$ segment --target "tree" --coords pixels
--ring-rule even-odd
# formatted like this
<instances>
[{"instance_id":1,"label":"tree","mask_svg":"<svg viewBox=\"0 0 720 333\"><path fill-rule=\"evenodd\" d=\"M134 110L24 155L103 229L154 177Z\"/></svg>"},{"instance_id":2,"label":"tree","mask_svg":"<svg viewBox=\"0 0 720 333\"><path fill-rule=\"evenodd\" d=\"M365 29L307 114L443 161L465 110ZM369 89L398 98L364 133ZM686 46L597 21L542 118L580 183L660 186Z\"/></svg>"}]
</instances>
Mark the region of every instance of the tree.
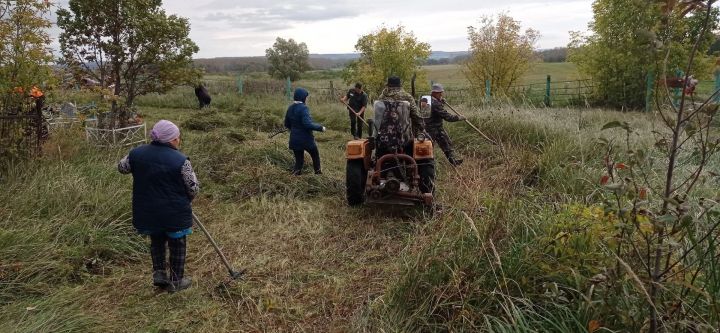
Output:
<instances>
[{"instance_id":1,"label":"tree","mask_svg":"<svg viewBox=\"0 0 720 333\"><path fill-rule=\"evenodd\" d=\"M593 4L594 20L588 25L593 35L585 36L578 33L571 33L571 42L569 46L569 61L576 63L581 73L593 79L596 89L596 99L601 103L609 106L621 108L642 108L645 104L647 75L652 73L661 78L672 76L686 64L693 44L701 29L703 21L703 14L699 12L685 13L675 10L677 1L598 0ZM712 41L712 34L706 34L700 42L700 52L696 60L697 74L709 75L712 61L706 55ZM717 10L713 10L710 31L717 29ZM660 63L665 60L667 55L669 73L661 72Z\"/></svg>"},{"instance_id":2,"label":"tree","mask_svg":"<svg viewBox=\"0 0 720 333\"><path fill-rule=\"evenodd\" d=\"M468 27L468 38L470 42L470 49L471 55L466 64L464 73L474 88L480 90L484 89L487 80L490 80L494 91L504 94L508 92L509 88L529 69L534 57L534 47L540 35L536 30L528 29L521 33L520 22L515 20L507 14L502 13L497 16L497 21L490 17L480 19L480 28Z\"/></svg>"},{"instance_id":3,"label":"tree","mask_svg":"<svg viewBox=\"0 0 720 333\"><path fill-rule=\"evenodd\" d=\"M719 55L720 51L720 37L719 35L715 35L713 39L715 39L714 40L708 51L708 55L712 55L716 56Z\"/></svg>"},{"instance_id":4,"label":"tree","mask_svg":"<svg viewBox=\"0 0 720 333\"><path fill-rule=\"evenodd\" d=\"M51 76L51 66L52 56L49 47L50 39L47 31L50 27L50 22L45 16L49 13L50 3L45 1L27 0L19 0L15 1L0 1L0 93L2 97L0 101L0 107L5 106L13 100L23 97L12 92L17 86L24 91L29 91L31 87L36 85L44 89Z\"/></svg>"},{"instance_id":5,"label":"tree","mask_svg":"<svg viewBox=\"0 0 720 333\"><path fill-rule=\"evenodd\" d=\"M382 27L373 33L362 36L355 45L356 51L360 52L360 58L347 66L342 75L346 83L361 82L365 85L366 90L372 93L380 94L384 87L388 77L394 75L400 77L404 85L408 89L412 75L417 72L419 82L426 82L425 73L421 68L430 55L430 44L419 42L412 32L407 32L403 26L392 28Z\"/></svg>"},{"instance_id":6,"label":"tree","mask_svg":"<svg viewBox=\"0 0 720 333\"><path fill-rule=\"evenodd\" d=\"M274 78L283 79L289 78L293 82L300 79L301 74L311 69L309 62L309 52L306 43L298 43L291 39L286 40L282 38L278 37L272 47L266 50L266 56L269 63L268 73Z\"/></svg>"},{"instance_id":7,"label":"tree","mask_svg":"<svg viewBox=\"0 0 720 333\"><path fill-rule=\"evenodd\" d=\"M192 67L192 55L198 52L198 46L188 37L190 29L188 19L168 14L161 8L162 0L125 0L121 1L101 0L69 0L69 9L58 10L58 25L63 31L60 36L61 51L66 64L74 71L98 81L103 88L111 87L113 95L124 99L124 105L119 105L119 101L113 100L112 113L113 127L117 121L122 127L126 121L126 110L131 108L136 97L150 93L163 93L182 83L192 83L198 80L200 72Z\"/></svg>"},{"instance_id":8,"label":"tree","mask_svg":"<svg viewBox=\"0 0 720 333\"><path fill-rule=\"evenodd\" d=\"M52 85L51 52L48 47L50 40L47 30L50 26L50 22L46 17L49 12L50 3L46 1L26 0L0 0L0 117L7 111L25 113L29 112L34 106L28 96L33 86L45 89ZM37 114L26 128L24 123L9 123L10 126L0 126L0 172L17 158L26 157L42 136L39 122L39 114ZM32 138L31 132L37 133L37 138Z\"/></svg>"},{"instance_id":9,"label":"tree","mask_svg":"<svg viewBox=\"0 0 720 333\"><path fill-rule=\"evenodd\" d=\"M711 171L720 151L720 139L717 135L719 107L713 100L718 91L700 103L690 103L690 98L683 94L678 104L670 103L667 90L660 90L655 97L656 115L663 124L652 131L655 144L653 149L644 149L635 138L640 135L626 122L613 121L605 125L602 130L621 128L620 144L616 144L614 138L601 140L607 151L604 161L605 173L602 177L606 210L618 218L617 235L606 241L606 248L617 261L616 267L607 280L606 292L617 296L630 275L635 280L636 292L646 304L645 325L636 329L650 332L717 331L720 320L717 304L720 298L717 243L720 238L720 210L715 196L716 181L709 177L716 175ZM686 62L682 67L684 80L700 71L697 60L703 58L713 38L711 31L717 24L717 14L713 6L716 0L687 0L682 2L665 0L656 19L658 39L653 40L661 52L658 56L661 61L658 68L663 72L684 58ZM681 49L679 45L687 45L687 49Z\"/></svg>"}]
</instances>

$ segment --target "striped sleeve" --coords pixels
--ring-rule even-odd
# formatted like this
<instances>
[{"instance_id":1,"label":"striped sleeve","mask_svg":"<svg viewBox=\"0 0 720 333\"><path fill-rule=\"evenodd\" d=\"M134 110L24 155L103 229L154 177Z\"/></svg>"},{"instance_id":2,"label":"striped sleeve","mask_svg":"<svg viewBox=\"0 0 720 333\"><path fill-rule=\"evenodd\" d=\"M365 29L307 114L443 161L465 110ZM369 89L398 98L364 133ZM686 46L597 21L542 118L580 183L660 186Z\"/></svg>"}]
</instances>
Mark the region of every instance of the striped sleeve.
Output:
<instances>
[{"instance_id":1,"label":"striped sleeve","mask_svg":"<svg viewBox=\"0 0 720 333\"><path fill-rule=\"evenodd\" d=\"M196 197L199 192L199 183L196 175L193 170L192 166L188 158L183 165L181 170L182 176L186 189L188 195L192 200Z\"/></svg>"}]
</instances>

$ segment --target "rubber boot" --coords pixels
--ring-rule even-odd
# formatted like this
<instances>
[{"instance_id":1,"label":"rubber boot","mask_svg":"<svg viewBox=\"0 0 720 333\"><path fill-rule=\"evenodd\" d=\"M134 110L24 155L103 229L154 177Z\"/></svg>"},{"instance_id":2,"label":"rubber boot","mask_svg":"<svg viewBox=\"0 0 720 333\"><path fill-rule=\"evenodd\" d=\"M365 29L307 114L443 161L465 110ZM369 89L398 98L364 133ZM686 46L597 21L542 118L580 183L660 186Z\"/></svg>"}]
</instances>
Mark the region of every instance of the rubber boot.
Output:
<instances>
[{"instance_id":1,"label":"rubber boot","mask_svg":"<svg viewBox=\"0 0 720 333\"><path fill-rule=\"evenodd\" d=\"M189 277L185 277L178 281L174 281L169 284L167 288L167 292L172 293L177 292L191 287L192 285L192 281Z\"/></svg>"},{"instance_id":2,"label":"rubber boot","mask_svg":"<svg viewBox=\"0 0 720 333\"><path fill-rule=\"evenodd\" d=\"M153 285L162 288L168 287L169 283L168 277L166 272L161 270L157 270L153 272Z\"/></svg>"},{"instance_id":3,"label":"rubber boot","mask_svg":"<svg viewBox=\"0 0 720 333\"><path fill-rule=\"evenodd\" d=\"M453 156L450 156L448 159L448 160L453 166L458 167L463 163L463 159L457 158Z\"/></svg>"}]
</instances>

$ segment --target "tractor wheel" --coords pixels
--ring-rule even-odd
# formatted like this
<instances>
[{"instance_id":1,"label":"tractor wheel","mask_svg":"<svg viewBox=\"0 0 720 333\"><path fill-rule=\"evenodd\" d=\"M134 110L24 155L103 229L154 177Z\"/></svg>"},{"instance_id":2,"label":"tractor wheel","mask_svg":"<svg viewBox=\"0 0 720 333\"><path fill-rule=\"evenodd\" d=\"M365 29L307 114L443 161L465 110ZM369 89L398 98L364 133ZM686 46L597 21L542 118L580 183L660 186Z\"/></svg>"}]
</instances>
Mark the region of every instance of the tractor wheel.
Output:
<instances>
[{"instance_id":1,"label":"tractor wheel","mask_svg":"<svg viewBox=\"0 0 720 333\"><path fill-rule=\"evenodd\" d=\"M363 204L365 200L365 189L367 177L367 172L365 169L364 162L361 158L360 160L348 160L346 168L346 195L347 201L350 206L357 206Z\"/></svg>"},{"instance_id":2,"label":"tractor wheel","mask_svg":"<svg viewBox=\"0 0 720 333\"><path fill-rule=\"evenodd\" d=\"M435 170L435 166L434 159L428 159L424 160L417 160L418 170L420 178L420 191L423 193L434 193Z\"/></svg>"}]
</instances>

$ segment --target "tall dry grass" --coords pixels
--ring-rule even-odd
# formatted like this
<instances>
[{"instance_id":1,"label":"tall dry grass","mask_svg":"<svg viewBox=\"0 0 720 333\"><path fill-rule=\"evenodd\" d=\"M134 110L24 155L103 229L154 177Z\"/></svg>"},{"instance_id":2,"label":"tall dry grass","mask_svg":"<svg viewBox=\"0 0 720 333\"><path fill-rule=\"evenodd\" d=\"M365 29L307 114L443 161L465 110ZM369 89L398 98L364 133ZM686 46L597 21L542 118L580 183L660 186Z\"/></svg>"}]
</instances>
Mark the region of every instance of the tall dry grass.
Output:
<instances>
[{"instance_id":1,"label":"tall dry grass","mask_svg":"<svg viewBox=\"0 0 720 333\"><path fill-rule=\"evenodd\" d=\"M201 235L190 236L188 273L198 280L192 289L172 296L154 292L149 283L150 271L146 240L134 234L129 221L131 178L117 173L114 165L127 149L99 149L84 142L79 130L55 134L39 160L12 166L0 184L0 331L16 332L97 331L364 331L405 332L454 331L519 332L584 332L594 320L608 331L641 331L642 298L629 280L609 299L598 299L608 293L599 278L611 262L600 241L614 236L612 222L603 213L595 194L604 152L596 146L597 138L612 135L599 129L610 120L626 121L641 130L633 140L640 145L653 144L654 116L598 110L519 108L504 106L478 109L460 107L486 134L503 144L502 148L489 144L462 123L446 124L459 152L467 158L465 164L455 171L438 151L438 211L432 216L373 208L349 209L344 202L344 143L350 138L347 111L340 105L309 100L314 119L331 130L316 136L321 152L324 174L295 177L289 175L292 160L285 133L268 140L267 134L280 126L288 102L279 96L238 96L228 88L216 97L210 110L196 110L192 91L180 88L168 94L139 98L138 105L148 123L167 118L182 126L184 152L190 157L203 187L194 207L235 265L249 268L245 282L227 283L213 251ZM696 307L714 328L709 306ZM708 283L718 283L717 267L707 271Z\"/></svg>"}]
</instances>

